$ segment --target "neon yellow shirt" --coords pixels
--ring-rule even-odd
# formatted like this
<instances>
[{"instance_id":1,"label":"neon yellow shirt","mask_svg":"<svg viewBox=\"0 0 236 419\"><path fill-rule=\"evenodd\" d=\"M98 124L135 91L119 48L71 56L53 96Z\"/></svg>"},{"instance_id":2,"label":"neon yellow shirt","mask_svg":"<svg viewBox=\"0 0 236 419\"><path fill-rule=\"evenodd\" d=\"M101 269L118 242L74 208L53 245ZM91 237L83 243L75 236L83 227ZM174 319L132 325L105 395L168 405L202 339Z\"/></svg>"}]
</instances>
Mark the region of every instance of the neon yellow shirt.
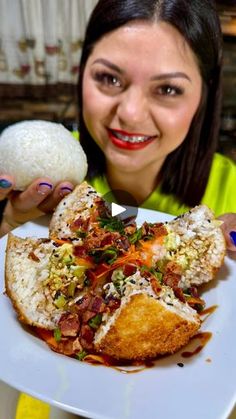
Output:
<instances>
[{"instance_id":1,"label":"neon yellow shirt","mask_svg":"<svg viewBox=\"0 0 236 419\"><path fill-rule=\"evenodd\" d=\"M228 212L236 212L236 164L228 158L217 153L216 153L214 157L209 179L205 193L203 197L202 202L211 208L214 212L216 216ZM141 206L143 208L151 209L175 215L178 215L188 210L188 206L179 203L175 196L162 193L159 186L145 201ZM49 411L47 405L44 403L25 395L21 395L18 406L16 419L26 419L26 412L37 412L37 416L27 416L27 418L48 419L49 417ZM110 191L109 185L105 176L100 176L93 179L90 183L95 189L103 195ZM139 188L141 185L137 185Z\"/></svg>"},{"instance_id":2,"label":"neon yellow shirt","mask_svg":"<svg viewBox=\"0 0 236 419\"><path fill-rule=\"evenodd\" d=\"M201 203L205 204L213 210L216 216L228 212L236 212L236 164L226 156L216 153L214 157L212 166L206 190ZM165 194L161 192L161 188L159 185L146 200L139 206L142 208L150 209L175 215L179 215L184 212L190 209L187 205L180 203L174 195L170 194ZM95 189L102 194L105 194L111 191L105 175L94 178L90 183ZM141 187L141 185L137 185L137 189Z\"/></svg>"}]
</instances>

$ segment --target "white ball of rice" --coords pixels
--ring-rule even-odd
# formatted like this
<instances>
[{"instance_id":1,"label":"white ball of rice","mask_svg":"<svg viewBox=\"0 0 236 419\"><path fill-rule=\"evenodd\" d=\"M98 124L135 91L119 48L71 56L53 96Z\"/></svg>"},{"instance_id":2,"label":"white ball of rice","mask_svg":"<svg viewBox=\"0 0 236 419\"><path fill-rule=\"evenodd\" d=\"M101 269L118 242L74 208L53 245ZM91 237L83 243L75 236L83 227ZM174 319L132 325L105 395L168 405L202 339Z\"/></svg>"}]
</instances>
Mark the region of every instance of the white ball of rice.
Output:
<instances>
[{"instance_id":1,"label":"white ball of rice","mask_svg":"<svg viewBox=\"0 0 236 419\"><path fill-rule=\"evenodd\" d=\"M60 124L41 120L33 120L16 123L6 128L0 136L0 173L13 175L16 182L14 190L24 190L34 180L39 177L49 177L54 185L63 180L69 181L75 184L81 183L85 178L87 171L87 161L86 156L78 140L74 138L70 131Z\"/></svg>"}]
</instances>

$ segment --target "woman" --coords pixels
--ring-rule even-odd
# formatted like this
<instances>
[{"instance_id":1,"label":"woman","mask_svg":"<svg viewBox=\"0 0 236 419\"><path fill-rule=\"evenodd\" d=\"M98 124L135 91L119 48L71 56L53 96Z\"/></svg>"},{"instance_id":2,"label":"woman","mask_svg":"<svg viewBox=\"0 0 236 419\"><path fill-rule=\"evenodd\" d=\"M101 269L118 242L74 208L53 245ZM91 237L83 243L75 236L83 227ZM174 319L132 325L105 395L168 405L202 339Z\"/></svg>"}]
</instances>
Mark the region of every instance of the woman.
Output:
<instances>
[{"instance_id":1,"label":"woman","mask_svg":"<svg viewBox=\"0 0 236 419\"><path fill-rule=\"evenodd\" d=\"M209 0L196 0L190 3L186 0L170 0L166 1L150 0L100 0L92 15L87 29L81 61L81 70L79 83L80 127L81 142L88 156L89 166L88 178L98 191L107 192L110 188L128 191L142 207L171 213L177 215L202 202L211 207L217 215L236 212L234 194L236 179L235 165L227 159L215 153L218 139L221 99L222 43L219 23L213 2ZM63 196L74 187L68 181L55 186L46 178L38 179L22 193L10 193L15 180L3 174L0 181L0 198L8 198L1 227L2 234L25 221L45 212L51 211ZM229 232L236 230L235 215L223 216L228 248L235 249L232 239L236 236Z\"/></svg>"},{"instance_id":2,"label":"woman","mask_svg":"<svg viewBox=\"0 0 236 419\"><path fill-rule=\"evenodd\" d=\"M88 25L81 60L81 68L79 84L80 122L80 139L88 158L89 166L88 180L103 194L111 190L125 190L133 196L140 206L171 213L176 215L201 202L206 203L219 215L225 213L222 218L225 222L223 226L229 249L236 251L236 214L235 190L236 180L236 167L230 160L215 153L218 139L221 102L222 43L219 22L212 0L99 0ZM15 179L3 174L0 181L0 198L8 198L0 231L5 233L21 223L42 213L51 211L64 195L74 187L66 181L54 187L48 178L37 179L22 193L10 193Z\"/></svg>"}]
</instances>

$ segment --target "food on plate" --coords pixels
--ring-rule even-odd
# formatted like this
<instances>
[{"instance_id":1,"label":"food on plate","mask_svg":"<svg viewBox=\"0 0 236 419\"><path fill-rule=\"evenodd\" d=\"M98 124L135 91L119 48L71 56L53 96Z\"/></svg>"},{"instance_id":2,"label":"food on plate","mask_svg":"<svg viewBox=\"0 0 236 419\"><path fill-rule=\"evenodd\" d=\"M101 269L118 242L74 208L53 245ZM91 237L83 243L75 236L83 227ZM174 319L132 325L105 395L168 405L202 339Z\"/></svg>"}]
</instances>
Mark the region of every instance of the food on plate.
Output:
<instances>
[{"instance_id":1,"label":"food on plate","mask_svg":"<svg viewBox=\"0 0 236 419\"><path fill-rule=\"evenodd\" d=\"M57 330L61 335L61 339L52 348L68 355L74 355L85 350L89 352L94 351L105 353L116 358L135 359L143 359L161 354L174 352L186 343L189 339L200 327L200 322L197 312L186 303L181 302L174 294L173 290L167 286L162 286L157 277L148 270L143 269L137 262L116 264L107 267L99 265L95 267L92 260L75 256L73 245L66 243L58 247L56 242L37 239L23 239L10 235L8 246L6 264L6 292L11 299L21 321L27 324L51 330Z\"/></svg>"},{"instance_id":2,"label":"food on plate","mask_svg":"<svg viewBox=\"0 0 236 419\"><path fill-rule=\"evenodd\" d=\"M199 205L187 212L167 223L145 223L139 228L133 225L125 228L129 236L127 243L135 245L135 250L139 252L143 263L154 267L158 266L161 271L165 264L165 270L173 272L179 276L178 287L187 288L193 285L198 286L209 281L214 277L216 272L222 264L225 254L225 240L220 226L221 221L215 219L212 211L206 205ZM63 239L76 240L82 236L87 241L95 240L99 241L103 234L109 235L112 230L116 233L121 231L124 227L118 217L112 217L109 208L101 197L86 181L75 188L73 192L65 197L59 204L54 212L49 229L49 234L51 238L55 237ZM106 228L100 228L101 224Z\"/></svg>"},{"instance_id":3,"label":"food on plate","mask_svg":"<svg viewBox=\"0 0 236 419\"><path fill-rule=\"evenodd\" d=\"M225 241L218 222L206 206L197 206L189 212L167 223L145 223L138 228L135 223L111 216L109 207L91 186L84 182L79 186L59 204L52 218L49 231L49 239L19 238L9 234L6 257L6 292L11 299L21 321L32 326L36 326L39 334L54 351L85 360L88 354L102 354L116 359L141 360L175 352L187 343L200 327L201 323L198 311L204 307L204 302L198 295L198 286L212 279L223 262L225 251Z\"/></svg>"},{"instance_id":4,"label":"food on plate","mask_svg":"<svg viewBox=\"0 0 236 419\"><path fill-rule=\"evenodd\" d=\"M23 190L35 179L41 177L49 177L54 184L64 180L70 181L75 184L81 183L85 178L87 171L87 161L86 156L79 142L73 136L70 131L60 124L41 120L30 120L16 123L4 129L0 136L0 172L9 174L14 176L16 182L14 188L17 190Z\"/></svg>"}]
</instances>

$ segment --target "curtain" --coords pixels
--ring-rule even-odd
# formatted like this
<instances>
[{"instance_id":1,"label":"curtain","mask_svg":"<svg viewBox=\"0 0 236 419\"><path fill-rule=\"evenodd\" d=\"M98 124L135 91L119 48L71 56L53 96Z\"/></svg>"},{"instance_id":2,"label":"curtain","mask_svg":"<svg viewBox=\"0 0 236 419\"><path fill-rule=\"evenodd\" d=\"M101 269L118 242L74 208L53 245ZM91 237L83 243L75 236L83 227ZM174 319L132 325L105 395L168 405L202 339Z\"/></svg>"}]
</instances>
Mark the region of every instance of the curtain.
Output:
<instances>
[{"instance_id":1,"label":"curtain","mask_svg":"<svg viewBox=\"0 0 236 419\"><path fill-rule=\"evenodd\" d=\"M74 84L77 82L79 67L78 65L79 61L86 23L93 8L98 0L0 0L0 85L8 84L47 85L59 83L65 83Z\"/></svg>"}]
</instances>

